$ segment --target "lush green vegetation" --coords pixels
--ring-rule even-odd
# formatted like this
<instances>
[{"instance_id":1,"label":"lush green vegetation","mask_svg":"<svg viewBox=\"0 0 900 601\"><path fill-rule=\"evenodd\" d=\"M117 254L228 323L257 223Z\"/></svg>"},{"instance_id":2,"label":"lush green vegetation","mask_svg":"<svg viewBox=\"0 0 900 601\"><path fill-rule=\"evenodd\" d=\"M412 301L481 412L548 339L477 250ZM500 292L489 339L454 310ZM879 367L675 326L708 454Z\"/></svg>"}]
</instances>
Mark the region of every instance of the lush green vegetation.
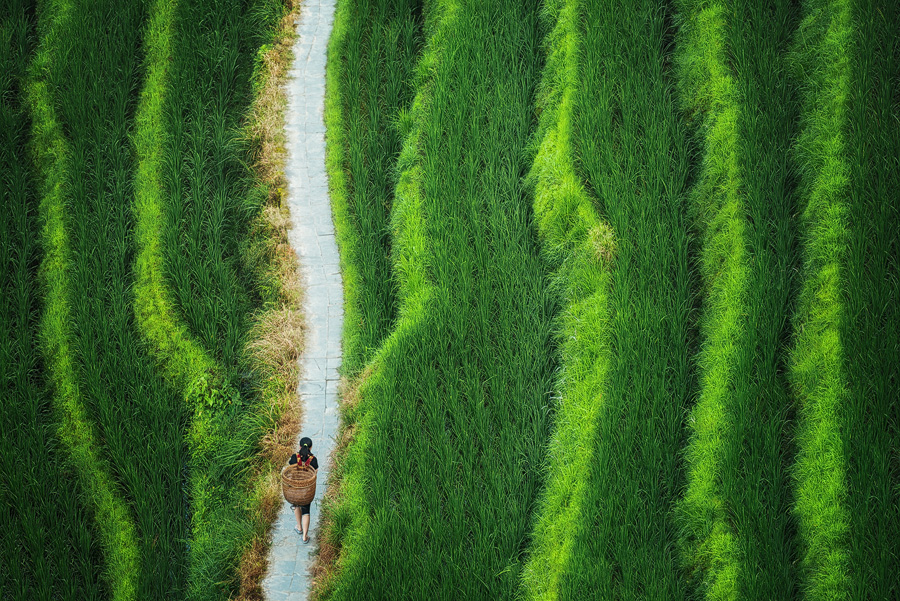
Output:
<instances>
[{"instance_id":1,"label":"lush green vegetation","mask_svg":"<svg viewBox=\"0 0 900 601\"><path fill-rule=\"evenodd\" d=\"M409 110L414 91L413 72L421 45L421 0L382 0L361 6L346 2L340 3L329 48L328 92L326 116L328 131L328 171L335 222L340 247L342 274L347 299L343 337L342 373L352 377L370 360L392 325L395 316L396 284L391 275L389 219L396 181L396 162L405 132L409 127Z\"/></svg>"},{"instance_id":2,"label":"lush green vegetation","mask_svg":"<svg viewBox=\"0 0 900 601\"><path fill-rule=\"evenodd\" d=\"M343 546L337 577L319 594L332 599L393 598L511 598L516 592L520 555L537 489L537 472L549 426L546 407L552 369L547 352L552 307L529 223L529 199L521 179L527 168L525 148L532 126L532 101L540 66L537 4L516 1L486 3L432 2L425 5L427 44L419 66L419 88L411 113L412 126L400 158L400 175L392 211L392 253L399 294L398 325L373 358L370 371L359 390L359 423L344 467L343 496L332 523Z\"/></svg>"},{"instance_id":3,"label":"lush green vegetation","mask_svg":"<svg viewBox=\"0 0 900 601\"><path fill-rule=\"evenodd\" d=\"M841 324L847 319L841 297L847 253L847 208L849 177L845 130L847 124L851 42L850 1L805 2L804 18L798 31L794 56L794 70L804 97L802 120L803 128L796 143L795 161L800 165L800 195L803 206L803 280L794 327L795 343L791 359L791 376L798 401L797 458L794 468L796 483L795 504L803 556L802 585L809 599L819 600L846 599L849 591L847 489L847 471L840 415L847 398L847 361L841 339Z\"/></svg>"},{"instance_id":4,"label":"lush green vegetation","mask_svg":"<svg viewBox=\"0 0 900 601\"><path fill-rule=\"evenodd\" d=\"M5 520L0 537L0 596L4 599L101 599L101 576L104 565L88 509L91 505L67 451L56 434L64 418L52 408L44 361L39 350L39 326L42 310L37 275L40 258L40 231L37 186L33 171L27 160L31 121L23 93L29 60L34 55L35 35L34 2L18 1L6 3L0 11L0 207L0 318L0 431L0 504L4 509Z\"/></svg>"},{"instance_id":5,"label":"lush green vegetation","mask_svg":"<svg viewBox=\"0 0 900 601\"><path fill-rule=\"evenodd\" d=\"M185 412L180 398L153 370L141 346L130 309L132 215L129 207L133 193L130 155L125 153L140 74L140 59L132 50L140 45L142 24L146 14L142 7L92 2L82 5L55 3L41 6L41 18L51 22L41 28L42 40L30 96L35 123L38 166L43 176L45 274L49 293L43 324L56 394L68 413L59 433L88 477L86 487L94 503L114 598L164 598L177 593L183 578L185 525L181 477L186 456L183 435ZM82 34L69 36L70 29Z\"/></svg>"},{"instance_id":6,"label":"lush green vegetation","mask_svg":"<svg viewBox=\"0 0 900 601\"><path fill-rule=\"evenodd\" d=\"M341 371L349 384L347 390L356 389L367 376L363 369L388 334L396 316L397 282L391 271L390 217L397 177L397 161L403 139L410 132L412 95L415 91L415 68L423 43L422 0L385 0L361 6L350 2L338 2L328 53L329 61L326 76L325 122L327 129L326 164L344 288L344 318ZM341 545L342 527L346 525L345 505L335 504L344 475L346 441L335 451L330 494L323 507L323 531L326 541L319 559L319 573L334 569L335 549ZM345 397L342 414L340 440L350 440L360 415Z\"/></svg>"},{"instance_id":7,"label":"lush green vegetation","mask_svg":"<svg viewBox=\"0 0 900 601\"><path fill-rule=\"evenodd\" d=\"M135 137L138 155L136 212L139 222L136 311L162 368L181 390L192 414L187 435L191 532L186 597L202 600L230 594L236 587L236 567L255 534L254 508L247 498L255 496L248 463L271 420L267 398L258 393L265 384L247 376L253 365L246 352L253 311L268 297L258 289L269 282L251 264L251 224L267 198L247 164L248 149L241 126L252 100L254 64L258 49L271 39L283 10L278 2L262 1L243 6L228 2L161 1L156 4L147 39L147 70Z\"/></svg>"},{"instance_id":8,"label":"lush green vegetation","mask_svg":"<svg viewBox=\"0 0 900 601\"><path fill-rule=\"evenodd\" d=\"M523 595L532 599L558 599L561 578L570 569L574 542L585 523L589 466L593 462L594 437L605 394L610 359L608 294L611 262L616 247L611 228L600 220L593 202L575 169L573 141L574 113L580 83L578 59L581 40L579 3L571 1L548 4L545 15L553 29L545 42L548 56L538 99L541 117L537 140L541 140L529 178L534 188L534 207L544 256L554 271L551 286L557 287L564 301L557 328L561 368L557 381L560 408L556 416L555 430L549 446L547 467L551 469L537 512L529 560L523 573Z\"/></svg>"},{"instance_id":9,"label":"lush green vegetation","mask_svg":"<svg viewBox=\"0 0 900 601\"><path fill-rule=\"evenodd\" d=\"M847 397L841 411L848 490L850 599L894 598L900 590L900 570L896 569L900 550L900 399L897 392L900 361L900 305L897 301L900 294L900 201L896 192L900 187L900 109L900 37L896 34L900 16L900 5L894 2L858 1L851 6L853 24L846 138L849 168L847 224L849 231L841 293L847 318L840 323L840 339L847 358Z\"/></svg>"},{"instance_id":10,"label":"lush green vegetation","mask_svg":"<svg viewBox=\"0 0 900 601\"><path fill-rule=\"evenodd\" d=\"M255 294L252 284L255 274L247 270L241 255L250 222L265 201L246 163L241 124L252 99L251 77L258 48L270 41L282 8L277 0L257 0L247 3L179 0L175 8L172 53L166 102L165 159L162 171L165 205L162 249L164 254L166 278L172 289L176 306L190 331L213 358L233 373L241 360Z\"/></svg>"},{"instance_id":11,"label":"lush green vegetation","mask_svg":"<svg viewBox=\"0 0 900 601\"><path fill-rule=\"evenodd\" d=\"M2 547L11 569L3 570L2 589L13 597L144 598L222 598L236 590L238 561L258 531L267 472L256 458L261 438L273 422L270 366L245 351L257 313L277 300L265 255L265 226L252 226L268 194L248 166L251 151L243 124L257 89L257 49L272 38L284 8L276 1L261 1L248 6L187 6L166 0L150 3L73 2L60 0L3 7L4 120L3 199L16 208L3 223L3 272L16 294L7 297L4 277L3 349L4 421L17 435L3 438L3 499L15 518ZM176 297L168 286L173 273L160 242L175 202L166 175L188 173L193 210L191 256L218 284L190 282L192 294ZM205 333L213 348L202 348L182 322L190 311L215 328ZM199 127L183 148L172 146L182 121ZM49 377L46 385L34 341L37 327ZM40 258L44 302L36 301L35 269ZM189 115L178 114L188 89ZM199 9L210 10L210 18L194 20ZM46 398L53 397L54 413L49 415ZM37 240L43 241L43 258L36 253ZM50 549L63 556L47 561Z\"/></svg>"},{"instance_id":12,"label":"lush green vegetation","mask_svg":"<svg viewBox=\"0 0 900 601\"><path fill-rule=\"evenodd\" d=\"M184 397L192 404L189 408L194 413L188 435L191 446L190 479L189 487L192 506L192 537L189 578L191 592L194 597L207 586L209 569L204 564L217 555L207 548L213 538L208 531L210 519L228 520L211 508L218 491L206 475L209 456L203 456L203 448L213 447L220 451L229 439L220 432L226 420L220 419L223 383L215 362L207 356L177 319L169 290L164 279L161 234L163 219L162 161L165 148L166 131L163 111L167 89L175 1L157 2L148 30L147 41L147 75L136 117L135 142L138 162L135 184L136 243L139 251L136 263L135 309L143 334L148 338L159 362L178 387L185 391ZM228 557L229 544L240 543L240 536L228 530L226 522L218 527L229 534L227 541L215 540L214 544ZM221 579L222 573L215 572L214 583Z\"/></svg>"},{"instance_id":13,"label":"lush green vegetation","mask_svg":"<svg viewBox=\"0 0 900 601\"><path fill-rule=\"evenodd\" d=\"M895 45L878 26L900 22L883 8L811 2L800 12L795 3L711 2L610 3L547 0L547 63L535 105L541 121L532 138L533 167L526 181L534 200L534 218L552 301L560 301L555 342L528 348L534 356L557 355L560 368L554 387L554 433L542 465L550 469L532 519L518 595L527 598L833 598L856 581L862 596L889 596L893 581L883 567L895 548L876 527L887 531L898 478L889 437L896 432L897 410L886 383L894 381L896 344L880 329L895 323L896 239L886 228L897 224L896 203L886 205L888 174L897 141L882 124L878 146L869 143L873 135L843 116L848 71L873 73L860 88L880 90L867 96L869 125L897 118L890 96ZM457 490L443 485L444 470L457 469L451 445L459 436L455 427L456 397L431 349L443 302L465 314L465 302L444 290L440 275L472 261L464 248L442 256L440 243L469 221L470 181L494 175L493 163L480 157L498 141L496 120L480 120L480 96L468 87L490 77L473 62L464 82L445 75L470 58L466 48L482 7L437 1L425 5L427 44L415 76L416 102L395 119L408 134L391 207L393 267L399 309L393 331L373 357L371 313L390 293L371 291L366 305L354 291L379 245L349 238L342 243L343 270L351 272L347 341L355 348L351 374L368 365L344 399L344 440L352 441L335 475L341 491L333 508L329 542L341 552L319 592L323 598L357 598L378 569L392 574L392 582L375 581L376 591L403 596L471 592L471 573L455 576L454 550L470 555L480 539L466 539L434 556L432 535L454 536L434 514L452 522ZM371 138L348 135L348 119L377 118L370 102L353 102L329 104L330 169L340 223L379 223L386 203L347 202L349 182L379 168ZM366 12L349 0L341 4L330 66L330 89L364 96L384 81L364 74L365 55L348 41L391 21L381 10ZM867 429L849 404L856 367L841 358L846 342L847 268L877 293L857 297L856 320L868 320L870 336L864 382L878 396L881 422ZM852 265L842 199L850 187L849 125L876 176L859 177L859 194L866 199L867 242ZM851 66L852 25L867 31L865 69ZM866 538L846 540L855 482ZM399 466L381 466L385 432L406 450ZM446 84L473 115L461 126L451 119L457 110L441 99ZM476 296L486 280L462 270L457 283ZM391 55L378 64L386 72L407 72L409 58ZM841 432L854 418L878 453ZM475 337L455 359L463 364L483 348ZM865 474L881 473L866 489L850 472L861 463ZM503 17L489 33L497 46L505 44ZM435 387L448 396L440 410L429 404ZM406 582L406 564L432 588ZM459 319L455 336L472 331L472 320ZM868 270L872 255L884 258L880 271ZM465 184L457 183L458 163L465 162ZM427 187L439 171L443 188ZM459 131L480 133L476 145ZM417 389L401 384L416 373ZM476 253L483 242L470 234ZM453 356L449 342L439 356Z\"/></svg>"},{"instance_id":14,"label":"lush green vegetation","mask_svg":"<svg viewBox=\"0 0 900 601\"><path fill-rule=\"evenodd\" d=\"M784 350L792 299L794 197L786 159L797 117L784 59L795 25L794 5L786 1L763 9L757 2L684 2L679 58L680 88L687 110L700 126L703 163L692 197L693 214L700 234L703 286L702 351L699 359L700 395L692 417L692 438L687 450L688 486L679 512L685 526L683 541L687 569L696 577L701 593L709 599L764 598L792 598L795 584L787 473L790 462L789 402L784 377Z\"/></svg>"},{"instance_id":15,"label":"lush green vegetation","mask_svg":"<svg viewBox=\"0 0 900 601\"><path fill-rule=\"evenodd\" d=\"M688 229L685 200L690 163L685 128L678 114L667 58L671 51L671 17L666 6L656 2L584 3L580 21L579 88L574 109L574 140L576 168L596 200L599 212L613 230L616 244L608 296L609 368L597 425L592 435L586 499L582 505L584 523L578 530L571 557L559 585L559 598L572 599L596 595L629 599L678 599L685 594L674 546L677 532L671 511L684 479L678 453L684 442L683 422L692 390L690 359L692 347L692 295Z\"/></svg>"},{"instance_id":16,"label":"lush green vegetation","mask_svg":"<svg viewBox=\"0 0 900 601\"><path fill-rule=\"evenodd\" d=\"M900 596L900 394L900 269L900 5L882 0L639 0L340 0L328 54L327 161L346 295L341 433L326 508L316 595L321 599L886 599ZM0 502L7 520L0 539L0 597L14 599L258 599L269 525L279 505L274 467L292 442L297 423L282 420L296 399L296 341L298 297L278 166L278 97L269 90L290 49L281 0L8 0L0 11Z\"/></svg>"}]
</instances>

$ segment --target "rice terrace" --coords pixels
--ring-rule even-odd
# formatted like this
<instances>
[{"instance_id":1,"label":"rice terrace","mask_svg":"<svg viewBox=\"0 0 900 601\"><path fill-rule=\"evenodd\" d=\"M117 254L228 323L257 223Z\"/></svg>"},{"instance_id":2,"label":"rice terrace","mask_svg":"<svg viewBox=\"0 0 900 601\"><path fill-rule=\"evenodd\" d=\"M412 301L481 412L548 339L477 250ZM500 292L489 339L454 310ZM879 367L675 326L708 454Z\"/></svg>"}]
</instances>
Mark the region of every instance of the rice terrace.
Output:
<instances>
[{"instance_id":1,"label":"rice terrace","mask_svg":"<svg viewBox=\"0 0 900 601\"><path fill-rule=\"evenodd\" d=\"M419 600L900 601L900 1L884 0L0 0L0 601Z\"/></svg>"}]
</instances>

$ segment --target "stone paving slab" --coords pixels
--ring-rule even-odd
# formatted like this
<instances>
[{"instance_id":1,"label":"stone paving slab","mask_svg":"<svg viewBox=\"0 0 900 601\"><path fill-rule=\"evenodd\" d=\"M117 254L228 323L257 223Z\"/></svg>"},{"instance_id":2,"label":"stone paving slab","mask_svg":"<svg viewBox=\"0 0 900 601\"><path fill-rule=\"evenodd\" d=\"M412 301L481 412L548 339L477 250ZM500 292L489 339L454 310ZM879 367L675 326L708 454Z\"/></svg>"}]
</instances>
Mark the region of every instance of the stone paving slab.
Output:
<instances>
[{"instance_id":1,"label":"stone paving slab","mask_svg":"<svg viewBox=\"0 0 900 601\"><path fill-rule=\"evenodd\" d=\"M294 48L294 62L288 73L286 122L287 152L286 174L292 223L288 238L298 256L305 291L304 308L307 326L304 354L300 359L301 375L299 390L304 413L301 435L313 438L313 450L320 462L316 495L311 508L310 538L318 536L318 519L329 468L327 459L333 447L338 423L337 392L343 310L343 292L329 196L325 164L324 98L326 51L333 22L335 0L303 0ZM316 541L304 545L293 529L296 522L293 512L285 502L274 526L267 573L263 581L264 597L270 601L305 601L308 595L309 573Z\"/></svg>"}]
</instances>

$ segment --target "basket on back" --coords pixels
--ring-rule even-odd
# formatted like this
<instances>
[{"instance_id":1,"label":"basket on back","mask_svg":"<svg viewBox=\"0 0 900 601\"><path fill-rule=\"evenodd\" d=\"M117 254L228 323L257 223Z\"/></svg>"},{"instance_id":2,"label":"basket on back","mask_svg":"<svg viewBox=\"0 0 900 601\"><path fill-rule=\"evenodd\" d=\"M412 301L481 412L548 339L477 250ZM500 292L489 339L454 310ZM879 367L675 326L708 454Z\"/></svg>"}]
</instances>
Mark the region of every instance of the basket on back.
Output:
<instances>
[{"instance_id":1,"label":"basket on back","mask_svg":"<svg viewBox=\"0 0 900 601\"><path fill-rule=\"evenodd\" d=\"M310 505L315 495L316 486L317 470L309 466L305 466L299 463L285 466L281 470L283 495L288 502L294 505Z\"/></svg>"}]
</instances>

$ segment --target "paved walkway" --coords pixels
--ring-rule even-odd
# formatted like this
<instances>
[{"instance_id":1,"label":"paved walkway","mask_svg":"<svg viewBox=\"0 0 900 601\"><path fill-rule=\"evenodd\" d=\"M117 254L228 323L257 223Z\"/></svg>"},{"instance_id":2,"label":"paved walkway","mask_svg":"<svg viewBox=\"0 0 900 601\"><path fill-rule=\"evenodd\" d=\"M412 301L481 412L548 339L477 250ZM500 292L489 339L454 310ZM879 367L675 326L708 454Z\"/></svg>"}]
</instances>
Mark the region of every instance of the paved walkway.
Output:
<instances>
[{"instance_id":1,"label":"paved walkway","mask_svg":"<svg viewBox=\"0 0 900 601\"><path fill-rule=\"evenodd\" d=\"M262 585L268 601L307 600L309 572L318 531L318 520L329 469L327 459L332 449L338 424L337 389L343 307L342 285L325 169L325 129L323 120L326 50L332 27L335 0L303 0L294 49L295 59L287 84L288 105L286 114L288 195L293 226L288 237L299 258L306 295L304 306L307 327L305 349L301 361L300 393L304 408L301 436L309 436L313 441L313 451L320 463L316 497L311 509L311 542L303 546L300 536L293 530L296 520L288 503L284 504L275 525L269 559L269 569Z\"/></svg>"}]
</instances>

